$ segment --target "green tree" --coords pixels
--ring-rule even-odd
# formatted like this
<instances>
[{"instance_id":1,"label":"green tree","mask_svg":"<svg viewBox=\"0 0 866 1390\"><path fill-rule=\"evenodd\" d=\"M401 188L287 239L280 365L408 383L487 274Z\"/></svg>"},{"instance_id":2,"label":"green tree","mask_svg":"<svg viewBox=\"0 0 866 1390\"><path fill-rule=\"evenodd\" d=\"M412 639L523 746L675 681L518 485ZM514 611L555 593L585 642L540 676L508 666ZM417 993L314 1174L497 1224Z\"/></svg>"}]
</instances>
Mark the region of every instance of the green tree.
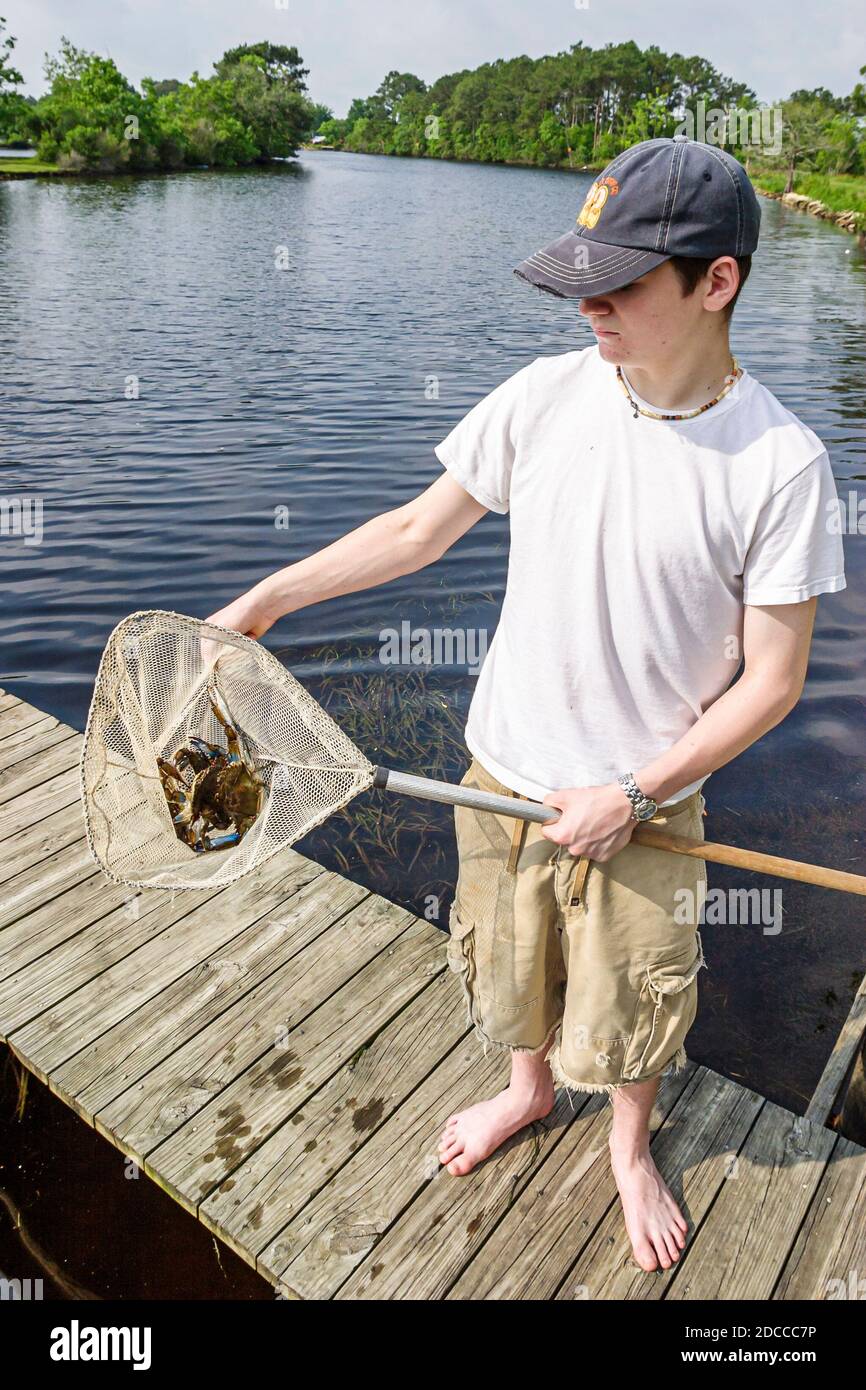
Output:
<instances>
[{"instance_id":1,"label":"green tree","mask_svg":"<svg viewBox=\"0 0 866 1390\"><path fill-rule=\"evenodd\" d=\"M348 121L332 118L322 122L316 133L324 138L327 143L338 147L342 146L350 127Z\"/></svg>"},{"instance_id":2,"label":"green tree","mask_svg":"<svg viewBox=\"0 0 866 1390\"><path fill-rule=\"evenodd\" d=\"M258 150L257 158L264 160L289 157L296 153L300 143L312 133L313 105L293 83L269 79L260 58L252 53L232 64L220 63L217 68L221 76L210 80L225 84L232 113L247 128Z\"/></svg>"},{"instance_id":3,"label":"green tree","mask_svg":"<svg viewBox=\"0 0 866 1390\"><path fill-rule=\"evenodd\" d=\"M643 98L636 101L622 123L621 130L622 137L627 146L636 143L663 136L669 136L673 133L674 119L669 110L669 98L660 92L651 97Z\"/></svg>"},{"instance_id":4,"label":"green tree","mask_svg":"<svg viewBox=\"0 0 866 1390\"><path fill-rule=\"evenodd\" d=\"M7 33L5 38L6 20L0 15L0 139L20 141L25 127L28 113L28 104L21 94L15 89L23 83L22 74L12 65L11 56L17 40Z\"/></svg>"},{"instance_id":5,"label":"green tree","mask_svg":"<svg viewBox=\"0 0 866 1390\"><path fill-rule=\"evenodd\" d=\"M313 134L318 133L322 125L326 122L334 119L334 112L328 107L320 103L313 103L312 107L313 113L311 130Z\"/></svg>"},{"instance_id":6,"label":"green tree","mask_svg":"<svg viewBox=\"0 0 866 1390\"><path fill-rule=\"evenodd\" d=\"M28 125L36 139L39 157L63 168L110 172L125 169L147 169L158 163L159 135L151 103L124 78L112 60L78 49L63 37L58 57L46 57L45 72L51 83L50 91L29 110Z\"/></svg>"},{"instance_id":7,"label":"green tree","mask_svg":"<svg viewBox=\"0 0 866 1390\"><path fill-rule=\"evenodd\" d=\"M560 163L564 158L566 153L566 141L565 128L553 112L546 112L540 123L538 131L538 142L542 154L543 162L551 165Z\"/></svg>"},{"instance_id":8,"label":"green tree","mask_svg":"<svg viewBox=\"0 0 866 1390\"><path fill-rule=\"evenodd\" d=\"M832 149L833 141L828 131L829 122L835 115L835 108L827 106L821 97L807 94L806 100L791 100L782 102L781 147L778 155L767 154L765 158L770 167L783 167L786 172L785 193L793 191L795 175L799 167L817 169L819 155Z\"/></svg>"},{"instance_id":9,"label":"green tree","mask_svg":"<svg viewBox=\"0 0 866 1390\"><path fill-rule=\"evenodd\" d=\"M226 51L214 65L218 76L225 77L231 75L227 70L248 59L253 59L264 74L269 85L283 85L302 92L307 90L304 80L310 70L303 67L301 58L297 48L263 41L252 45L242 45Z\"/></svg>"},{"instance_id":10,"label":"green tree","mask_svg":"<svg viewBox=\"0 0 866 1390\"><path fill-rule=\"evenodd\" d=\"M410 93L419 94L426 92L426 85L421 79L410 73L401 74L392 69L385 77L374 95L369 101L370 115L389 121L398 121L401 104Z\"/></svg>"},{"instance_id":11,"label":"green tree","mask_svg":"<svg viewBox=\"0 0 866 1390\"><path fill-rule=\"evenodd\" d=\"M238 115L238 94L234 80L217 78L203 78L195 71L189 81L175 91L154 99L160 134L160 151L162 162L170 166L197 165L232 167L253 163L261 157L261 149L252 131Z\"/></svg>"},{"instance_id":12,"label":"green tree","mask_svg":"<svg viewBox=\"0 0 866 1390\"><path fill-rule=\"evenodd\" d=\"M846 103L846 107L850 114L857 116L866 115L866 84L861 82L856 84ZM858 74L862 77L866 76L866 65L860 67Z\"/></svg>"},{"instance_id":13,"label":"green tree","mask_svg":"<svg viewBox=\"0 0 866 1390\"><path fill-rule=\"evenodd\" d=\"M365 99L355 98L352 102L346 117L346 121L351 128L357 120L370 117L373 113L370 109L369 102Z\"/></svg>"}]
</instances>

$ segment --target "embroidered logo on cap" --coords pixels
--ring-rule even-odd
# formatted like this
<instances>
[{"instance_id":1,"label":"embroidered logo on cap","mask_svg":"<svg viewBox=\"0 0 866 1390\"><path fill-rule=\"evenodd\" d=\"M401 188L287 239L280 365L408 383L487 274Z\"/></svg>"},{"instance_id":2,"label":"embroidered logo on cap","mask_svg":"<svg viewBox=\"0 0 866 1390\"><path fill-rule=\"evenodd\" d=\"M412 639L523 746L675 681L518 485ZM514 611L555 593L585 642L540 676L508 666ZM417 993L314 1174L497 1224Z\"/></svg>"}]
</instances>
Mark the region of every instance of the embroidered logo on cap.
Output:
<instances>
[{"instance_id":1,"label":"embroidered logo on cap","mask_svg":"<svg viewBox=\"0 0 866 1390\"><path fill-rule=\"evenodd\" d=\"M619 184L615 178L609 176L603 179L594 181L588 192L582 208L576 220L577 224L591 229L596 226L603 208L609 197L616 195L619 191Z\"/></svg>"}]
</instances>

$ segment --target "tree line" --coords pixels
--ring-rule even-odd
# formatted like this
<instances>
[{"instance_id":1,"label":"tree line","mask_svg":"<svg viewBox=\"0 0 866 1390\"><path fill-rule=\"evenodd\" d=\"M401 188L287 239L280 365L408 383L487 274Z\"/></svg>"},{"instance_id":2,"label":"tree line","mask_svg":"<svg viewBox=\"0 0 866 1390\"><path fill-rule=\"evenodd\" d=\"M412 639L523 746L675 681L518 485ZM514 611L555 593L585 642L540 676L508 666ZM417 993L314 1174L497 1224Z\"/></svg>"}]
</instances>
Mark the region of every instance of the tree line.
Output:
<instances>
[{"instance_id":1,"label":"tree line","mask_svg":"<svg viewBox=\"0 0 866 1390\"><path fill-rule=\"evenodd\" d=\"M389 72L373 96L354 100L345 119L325 119L318 134L335 147L360 152L563 167L603 166L622 150L642 140L673 134L685 112L695 113L701 101L706 112L736 109L761 112L754 90L723 75L702 57L665 53L654 45L641 50L632 40L595 49L578 42L567 51L537 59L523 56L445 75L429 86L412 73ZM862 81L846 96L836 97L825 88L795 91L777 106L781 136L778 151L765 138L756 147L738 142L746 125L733 130L733 138L716 141L746 162L757 159L762 167L788 170L789 186L797 169L856 176L866 172L864 144L865 89Z\"/></svg>"},{"instance_id":2,"label":"tree line","mask_svg":"<svg viewBox=\"0 0 866 1390\"><path fill-rule=\"evenodd\" d=\"M442 76L429 86L414 74L390 71L372 96L354 99L344 120L310 99L298 49L266 42L236 47L223 54L208 77L193 73L188 81L144 79L138 91L110 60L78 48L64 37L58 56L45 58L46 94L36 100L16 91L24 80L11 63L15 39L4 35L4 21L0 18L0 140L35 144L40 159L64 169L105 172L198 166L230 167L290 157L317 132L321 143L356 152L561 167L601 167L622 150L642 140L673 134L686 112L760 111L754 91L718 72L706 59L625 42L593 49L579 41L563 52L533 60L525 55ZM784 170L788 191L798 170L853 177L866 174L866 89L861 81L840 98L823 88L795 91L773 111L781 115L779 148L737 143L744 127L717 142L762 170Z\"/></svg>"}]
</instances>

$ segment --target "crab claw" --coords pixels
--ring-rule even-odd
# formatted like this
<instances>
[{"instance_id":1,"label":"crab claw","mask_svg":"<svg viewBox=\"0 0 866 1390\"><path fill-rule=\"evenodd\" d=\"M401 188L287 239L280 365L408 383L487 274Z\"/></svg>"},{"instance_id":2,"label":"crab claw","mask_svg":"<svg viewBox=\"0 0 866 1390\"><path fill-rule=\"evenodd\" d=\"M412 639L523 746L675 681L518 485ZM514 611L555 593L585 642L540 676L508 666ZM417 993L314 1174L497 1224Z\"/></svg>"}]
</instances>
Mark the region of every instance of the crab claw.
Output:
<instances>
[{"instance_id":1,"label":"crab claw","mask_svg":"<svg viewBox=\"0 0 866 1390\"><path fill-rule=\"evenodd\" d=\"M208 698L214 716L226 732L229 758L233 761L245 762L252 770L255 766L255 761L244 742L226 702L225 697L213 681L208 688Z\"/></svg>"},{"instance_id":2,"label":"crab claw","mask_svg":"<svg viewBox=\"0 0 866 1390\"><path fill-rule=\"evenodd\" d=\"M207 843L207 848L212 849L221 849L238 843L241 837L239 831L233 831L223 835L209 837Z\"/></svg>"}]
</instances>

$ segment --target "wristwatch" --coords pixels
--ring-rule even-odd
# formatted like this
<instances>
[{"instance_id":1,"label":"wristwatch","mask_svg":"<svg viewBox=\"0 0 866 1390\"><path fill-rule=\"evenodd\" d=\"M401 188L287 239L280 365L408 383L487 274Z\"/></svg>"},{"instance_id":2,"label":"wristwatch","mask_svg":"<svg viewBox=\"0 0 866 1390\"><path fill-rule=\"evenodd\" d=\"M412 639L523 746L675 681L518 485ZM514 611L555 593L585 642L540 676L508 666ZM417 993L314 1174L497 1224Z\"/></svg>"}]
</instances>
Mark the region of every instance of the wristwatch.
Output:
<instances>
[{"instance_id":1,"label":"wristwatch","mask_svg":"<svg viewBox=\"0 0 866 1390\"><path fill-rule=\"evenodd\" d=\"M617 777L618 783L622 786L632 805L632 818L640 822L651 819L659 810L656 801L642 793L630 772Z\"/></svg>"}]
</instances>

